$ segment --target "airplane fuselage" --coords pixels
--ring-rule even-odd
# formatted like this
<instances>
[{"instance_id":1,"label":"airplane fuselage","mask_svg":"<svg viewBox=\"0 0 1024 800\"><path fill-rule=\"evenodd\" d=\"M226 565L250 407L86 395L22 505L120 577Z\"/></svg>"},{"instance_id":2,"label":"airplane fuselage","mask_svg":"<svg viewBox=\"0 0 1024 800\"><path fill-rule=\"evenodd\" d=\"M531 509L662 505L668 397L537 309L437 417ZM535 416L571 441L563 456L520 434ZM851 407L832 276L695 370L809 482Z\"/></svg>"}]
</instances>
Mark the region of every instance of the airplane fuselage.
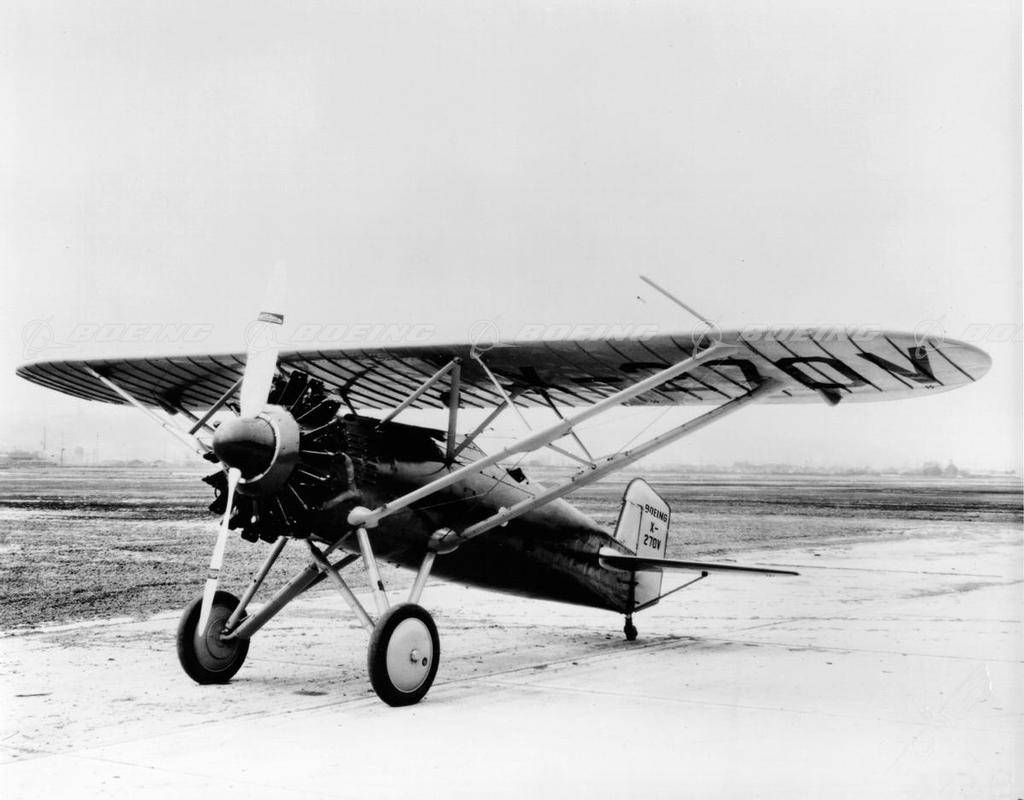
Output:
<instances>
[{"instance_id":1,"label":"airplane fuselage","mask_svg":"<svg viewBox=\"0 0 1024 800\"><path fill-rule=\"evenodd\" d=\"M524 596L574 603L622 612L629 610L630 575L605 569L598 564L598 550L604 546L627 552L603 527L564 500L555 500L437 558L432 573L453 581ZM480 455L472 446L453 465L445 465L443 451L436 444L438 432L416 426L389 424L378 430L378 420L352 416L344 418L358 496L318 515L314 531L324 539L335 540L349 529L344 519L354 504L375 507L426 484ZM430 536L440 528L463 529L540 492L542 488L518 471L495 466L478 471L423 501L382 520L370 533L376 557L414 570L421 564ZM341 546L357 551L353 537Z\"/></svg>"}]
</instances>

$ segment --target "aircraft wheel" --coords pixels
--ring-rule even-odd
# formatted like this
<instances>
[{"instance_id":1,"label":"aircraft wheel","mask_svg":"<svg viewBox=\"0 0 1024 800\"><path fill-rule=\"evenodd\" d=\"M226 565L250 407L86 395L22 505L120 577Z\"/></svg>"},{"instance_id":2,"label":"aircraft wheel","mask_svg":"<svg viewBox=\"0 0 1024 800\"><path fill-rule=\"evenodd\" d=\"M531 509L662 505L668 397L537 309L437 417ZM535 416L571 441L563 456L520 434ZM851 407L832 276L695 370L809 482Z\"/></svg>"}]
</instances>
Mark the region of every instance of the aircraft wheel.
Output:
<instances>
[{"instance_id":1,"label":"aircraft wheel","mask_svg":"<svg viewBox=\"0 0 1024 800\"><path fill-rule=\"evenodd\" d=\"M368 653L368 668L371 684L381 700L392 706L402 706L416 704L426 695L434 680L440 660L440 648L437 628L430 614L419 605L406 603L389 608L378 620L371 635Z\"/></svg>"},{"instance_id":2,"label":"aircraft wheel","mask_svg":"<svg viewBox=\"0 0 1024 800\"><path fill-rule=\"evenodd\" d=\"M635 641L638 635L638 630L633 624L631 619L627 619L624 628L624 633L627 641Z\"/></svg>"},{"instance_id":3,"label":"aircraft wheel","mask_svg":"<svg viewBox=\"0 0 1024 800\"><path fill-rule=\"evenodd\" d=\"M239 603L239 599L227 592L217 591L215 595L206 629L202 632L197 631L201 611L202 597L198 597L185 608L178 627L177 636L177 650L180 663L184 670L192 679L201 684L226 683L235 675L245 661L249 647L249 641L236 639L225 641L220 638L226 622Z\"/></svg>"}]
</instances>

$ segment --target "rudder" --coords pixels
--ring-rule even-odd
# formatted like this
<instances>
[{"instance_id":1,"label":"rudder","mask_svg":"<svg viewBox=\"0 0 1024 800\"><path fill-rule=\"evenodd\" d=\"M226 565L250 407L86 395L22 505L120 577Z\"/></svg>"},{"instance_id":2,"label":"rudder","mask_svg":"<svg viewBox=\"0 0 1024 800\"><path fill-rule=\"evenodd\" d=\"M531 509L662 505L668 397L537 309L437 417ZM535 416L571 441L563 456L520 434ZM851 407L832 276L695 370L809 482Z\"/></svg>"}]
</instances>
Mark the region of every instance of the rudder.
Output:
<instances>
[{"instance_id":1,"label":"rudder","mask_svg":"<svg viewBox=\"0 0 1024 800\"><path fill-rule=\"evenodd\" d=\"M671 511L668 504L644 479L636 478L629 483L624 494L614 537L635 555L641 557L662 559L666 557ZM640 608L655 602L660 595L663 576L661 570L646 570L634 573L634 581L632 609Z\"/></svg>"}]
</instances>

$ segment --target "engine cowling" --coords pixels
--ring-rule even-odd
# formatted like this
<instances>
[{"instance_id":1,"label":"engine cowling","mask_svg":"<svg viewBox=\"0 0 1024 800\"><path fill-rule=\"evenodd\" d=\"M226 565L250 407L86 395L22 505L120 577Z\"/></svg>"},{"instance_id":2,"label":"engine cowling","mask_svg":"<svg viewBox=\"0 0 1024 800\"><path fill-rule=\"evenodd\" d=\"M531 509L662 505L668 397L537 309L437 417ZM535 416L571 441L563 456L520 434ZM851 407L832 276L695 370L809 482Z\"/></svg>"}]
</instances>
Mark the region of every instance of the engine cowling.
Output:
<instances>
[{"instance_id":1,"label":"engine cowling","mask_svg":"<svg viewBox=\"0 0 1024 800\"><path fill-rule=\"evenodd\" d=\"M224 514L226 503L227 467L238 468L241 474L228 527L240 529L243 538L254 542L258 537L271 542L281 535L304 537L309 534L312 518L326 502L354 489L352 464L345 454L345 430L343 422L336 416L342 402L327 392L322 382L296 369L286 376L276 376L264 411L254 417L239 417L226 420L215 430L213 452L226 468L203 479L215 489L216 497L209 509L216 514Z\"/></svg>"}]
</instances>

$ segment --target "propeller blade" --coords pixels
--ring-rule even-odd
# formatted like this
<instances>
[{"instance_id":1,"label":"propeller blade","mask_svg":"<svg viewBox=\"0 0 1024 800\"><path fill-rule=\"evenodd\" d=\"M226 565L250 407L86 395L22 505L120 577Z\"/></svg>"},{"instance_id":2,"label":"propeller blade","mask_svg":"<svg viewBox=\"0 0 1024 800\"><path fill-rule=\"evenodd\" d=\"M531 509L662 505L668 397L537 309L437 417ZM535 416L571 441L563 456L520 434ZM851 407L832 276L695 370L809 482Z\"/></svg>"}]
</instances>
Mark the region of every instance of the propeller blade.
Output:
<instances>
[{"instance_id":1,"label":"propeller blade","mask_svg":"<svg viewBox=\"0 0 1024 800\"><path fill-rule=\"evenodd\" d=\"M284 320L283 313L263 311L246 330L246 338L248 346L246 364L239 396L241 417L253 417L260 413L266 404L272 387L279 348L278 334ZM262 308L282 308L287 290L287 270L283 263L277 263L271 269L267 280Z\"/></svg>"},{"instance_id":2,"label":"propeller blade","mask_svg":"<svg viewBox=\"0 0 1024 800\"><path fill-rule=\"evenodd\" d=\"M226 504L214 550L211 558L208 577L205 585L197 631L197 636L204 636L219 582L219 575L222 565L225 552L231 514L233 510L235 490L241 477L240 470L233 468L228 470Z\"/></svg>"},{"instance_id":3,"label":"propeller blade","mask_svg":"<svg viewBox=\"0 0 1024 800\"><path fill-rule=\"evenodd\" d=\"M276 326L283 325L283 315L267 312L261 312L258 318L246 331L249 346L240 394L240 411L242 417L253 417L260 413L266 404L271 389L276 367L278 351L276 339Z\"/></svg>"}]
</instances>

